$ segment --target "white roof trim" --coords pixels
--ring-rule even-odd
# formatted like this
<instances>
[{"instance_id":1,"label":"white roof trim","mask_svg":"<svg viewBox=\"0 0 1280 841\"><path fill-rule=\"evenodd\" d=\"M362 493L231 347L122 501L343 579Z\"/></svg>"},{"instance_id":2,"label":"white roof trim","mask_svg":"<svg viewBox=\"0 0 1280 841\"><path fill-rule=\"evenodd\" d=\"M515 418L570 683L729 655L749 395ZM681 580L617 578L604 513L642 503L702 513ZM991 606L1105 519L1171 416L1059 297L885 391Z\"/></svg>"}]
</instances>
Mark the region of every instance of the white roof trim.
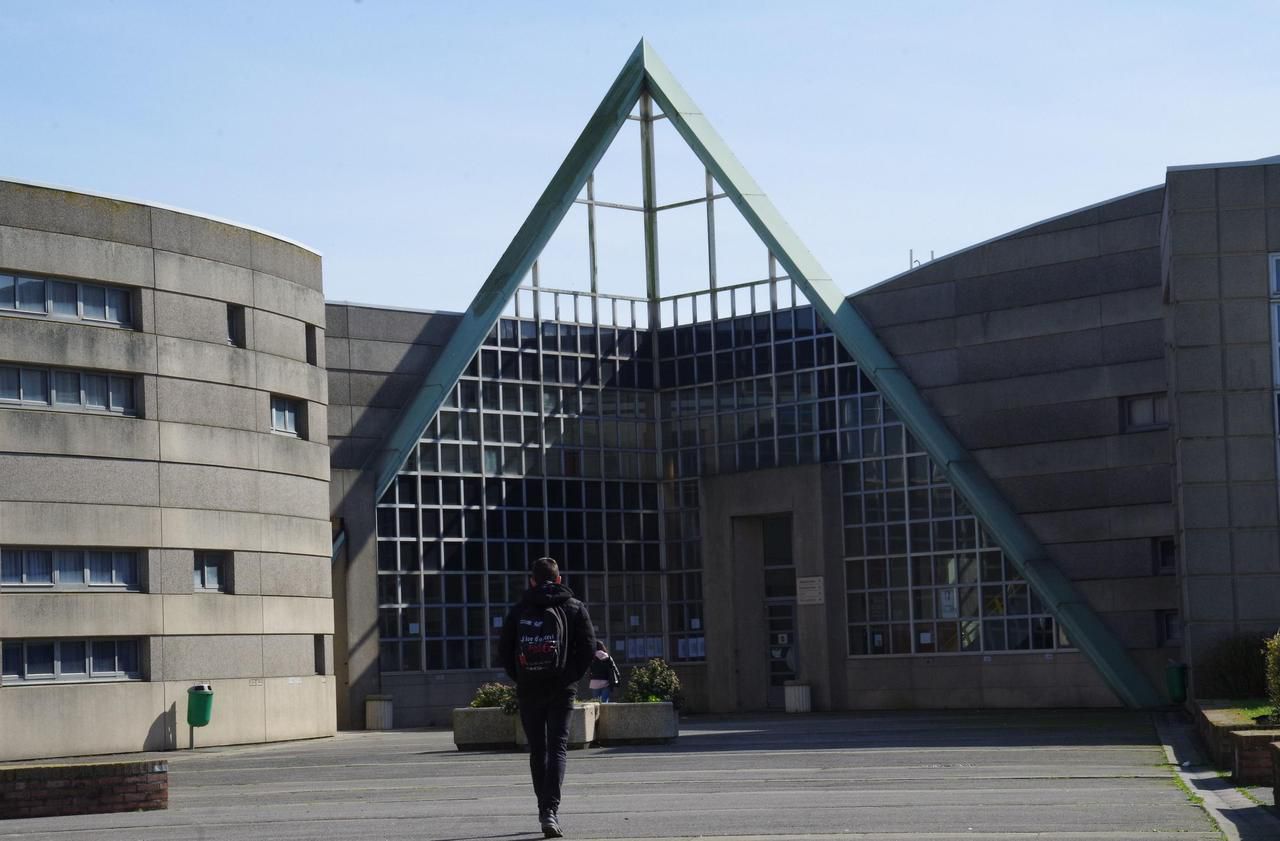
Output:
<instances>
[{"instance_id":1,"label":"white roof trim","mask_svg":"<svg viewBox=\"0 0 1280 841\"><path fill-rule=\"evenodd\" d=\"M1227 168L1280 164L1280 154L1248 161L1241 161L1171 166L1167 167L1167 172L1175 172Z\"/></svg>"},{"instance_id":2,"label":"white roof trim","mask_svg":"<svg viewBox=\"0 0 1280 841\"><path fill-rule=\"evenodd\" d=\"M465 313L445 310L432 310L386 305L361 303L348 301L334 300L326 300L324 305L329 306L345 307L420 314L452 316L461 317Z\"/></svg>"},{"instance_id":3,"label":"white roof trim","mask_svg":"<svg viewBox=\"0 0 1280 841\"><path fill-rule=\"evenodd\" d=\"M55 190L170 211L227 225L266 236L300 248L323 258L322 252L301 242L268 230L204 213L189 210L169 205L132 198L74 188L61 185L42 183L0 176L0 181L34 188Z\"/></svg>"}]
</instances>

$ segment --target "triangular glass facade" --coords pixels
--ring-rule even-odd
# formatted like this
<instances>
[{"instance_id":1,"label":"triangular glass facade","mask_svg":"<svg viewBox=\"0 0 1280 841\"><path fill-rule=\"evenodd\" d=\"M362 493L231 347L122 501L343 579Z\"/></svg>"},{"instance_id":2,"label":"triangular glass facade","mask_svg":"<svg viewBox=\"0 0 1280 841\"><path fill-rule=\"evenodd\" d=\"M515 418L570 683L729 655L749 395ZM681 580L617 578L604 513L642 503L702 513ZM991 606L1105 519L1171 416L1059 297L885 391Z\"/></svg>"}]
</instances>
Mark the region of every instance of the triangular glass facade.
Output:
<instances>
[{"instance_id":1,"label":"triangular glass facade","mask_svg":"<svg viewBox=\"0 0 1280 841\"><path fill-rule=\"evenodd\" d=\"M645 95L502 313L378 504L380 640L383 672L493 669L501 618L523 590L530 562L543 554L559 559L567 582L585 600L620 664L660 656L677 663L706 659L703 564L700 556L699 479L711 475L817 463L841 463L845 581L827 583L829 597L846 600L848 656L933 655L961 652L1051 650L1068 644L1052 616L980 526L931 459L730 202L710 171L688 163L690 153ZM619 148L628 149L633 183L621 177ZM782 655L772 679L791 678ZM663 178L665 160L681 178ZM681 146L664 152L663 138Z\"/></svg>"}]
</instances>

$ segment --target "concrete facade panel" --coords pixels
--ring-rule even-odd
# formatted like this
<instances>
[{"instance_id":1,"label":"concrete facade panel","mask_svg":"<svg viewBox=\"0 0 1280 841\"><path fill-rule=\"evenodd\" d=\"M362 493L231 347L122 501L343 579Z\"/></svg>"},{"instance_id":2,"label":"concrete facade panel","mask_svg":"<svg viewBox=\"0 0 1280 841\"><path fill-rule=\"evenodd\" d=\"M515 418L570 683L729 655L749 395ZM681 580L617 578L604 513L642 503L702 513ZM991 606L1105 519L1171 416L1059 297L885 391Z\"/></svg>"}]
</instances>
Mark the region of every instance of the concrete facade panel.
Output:
<instances>
[{"instance_id":1,"label":"concrete facade panel","mask_svg":"<svg viewBox=\"0 0 1280 841\"><path fill-rule=\"evenodd\" d=\"M260 597L226 593L198 593L190 595L163 595L164 631L167 635L188 635L193 636L263 634L262 601ZM175 676L167 671L166 676L171 679ZM166 659L166 669L171 667Z\"/></svg>"},{"instance_id":2,"label":"concrete facade panel","mask_svg":"<svg viewBox=\"0 0 1280 841\"><path fill-rule=\"evenodd\" d=\"M233 265L183 254L157 250L155 254L155 284L157 289L247 306L253 306L253 280L251 271L238 265Z\"/></svg>"},{"instance_id":3,"label":"concrete facade panel","mask_svg":"<svg viewBox=\"0 0 1280 841\"><path fill-rule=\"evenodd\" d=\"M323 480L329 480L329 456L327 447L322 439L318 442L299 439L281 435L264 434L258 436L258 457L259 469L271 472L302 476Z\"/></svg>"},{"instance_id":4,"label":"concrete facade panel","mask_svg":"<svg viewBox=\"0 0 1280 841\"><path fill-rule=\"evenodd\" d=\"M331 561L329 556L311 556L274 553L262 553L260 557L261 569L261 591L264 596L295 596L327 599L332 597Z\"/></svg>"},{"instance_id":5,"label":"concrete facade panel","mask_svg":"<svg viewBox=\"0 0 1280 841\"><path fill-rule=\"evenodd\" d=\"M1228 209L1221 206L1218 213L1218 225L1220 233L1220 247L1223 252L1250 252L1265 251L1267 247L1266 224L1266 212L1261 206L1245 209Z\"/></svg>"},{"instance_id":6,"label":"concrete facade panel","mask_svg":"<svg viewBox=\"0 0 1280 841\"><path fill-rule=\"evenodd\" d=\"M1227 254L1217 255L1221 273L1221 286L1223 298L1265 298L1268 293L1268 272L1265 254Z\"/></svg>"},{"instance_id":7,"label":"concrete facade panel","mask_svg":"<svg viewBox=\"0 0 1280 841\"><path fill-rule=\"evenodd\" d=\"M132 548L158 545L160 534L160 514L155 508L130 506L16 501L0 501L0 532L9 545L35 545Z\"/></svg>"},{"instance_id":8,"label":"concrete facade panel","mask_svg":"<svg viewBox=\"0 0 1280 841\"><path fill-rule=\"evenodd\" d=\"M35 455L0 455L0 474L6 478L0 485L0 499L34 502L86 503L108 505L153 506L158 504L157 465L151 462L117 462L100 459L75 457L54 457Z\"/></svg>"},{"instance_id":9,"label":"concrete facade panel","mask_svg":"<svg viewBox=\"0 0 1280 841\"><path fill-rule=\"evenodd\" d=\"M164 629L160 597L144 593L106 592L6 591L0 593L0 639L28 638L32 639L64 637L69 628L75 628L77 636L103 636L140 637L163 633Z\"/></svg>"},{"instance_id":10,"label":"concrete facade panel","mask_svg":"<svg viewBox=\"0 0 1280 841\"><path fill-rule=\"evenodd\" d=\"M321 403L327 403L327 377L324 370L301 361L260 354L257 358L256 378L256 387L264 391ZM308 429L308 433L319 432L323 440L323 428Z\"/></svg>"},{"instance_id":11,"label":"concrete facade panel","mask_svg":"<svg viewBox=\"0 0 1280 841\"><path fill-rule=\"evenodd\" d=\"M179 725L175 733L175 747L186 748L190 737L185 724L187 712L187 688L195 681L210 683L214 693L213 715L209 725L195 730L195 747L256 743L268 741L265 724L265 682L263 678L226 678L205 676L179 679L162 684L170 714ZM305 715L310 711L302 710L300 714Z\"/></svg>"},{"instance_id":12,"label":"concrete facade panel","mask_svg":"<svg viewBox=\"0 0 1280 841\"><path fill-rule=\"evenodd\" d=\"M250 351L227 345L185 340L162 336L157 339L160 363L158 373L163 377L192 380L202 383L218 383L247 388L255 387L255 357Z\"/></svg>"},{"instance_id":13,"label":"concrete facade panel","mask_svg":"<svg viewBox=\"0 0 1280 841\"><path fill-rule=\"evenodd\" d=\"M259 497L258 510L267 514L280 514L297 517L306 517L319 510L323 510L328 504L328 481L266 472L259 474Z\"/></svg>"},{"instance_id":14,"label":"concrete facade panel","mask_svg":"<svg viewBox=\"0 0 1280 841\"><path fill-rule=\"evenodd\" d=\"M155 331L163 336L210 343L221 347L228 346L228 315L226 302L157 290L155 294L156 317L155 322Z\"/></svg>"},{"instance_id":15,"label":"concrete facade panel","mask_svg":"<svg viewBox=\"0 0 1280 841\"><path fill-rule=\"evenodd\" d=\"M7 735L0 743L0 760L6 761L45 758L162 750L168 746L172 718L166 710L163 685L138 681L134 682L6 687L0 688L0 729ZM103 727L103 721L111 721L113 726Z\"/></svg>"},{"instance_id":16,"label":"concrete facade panel","mask_svg":"<svg viewBox=\"0 0 1280 841\"><path fill-rule=\"evenodd\" d=\"M262 611L264 634L332 634L334 630L334 618L331 606L327 599L280 596L263 596L262 601Z\"/></svg>"},{"instance_id":17,"label":"concrete facade panel","mask_svg":"<svg viewBox=\"0 0 1280 841\"><path fill-rule=\"evenodd\" d=\"M270 741L317 738L331 736L336 732L336 720L332 700L334 689L331 678L312 675L307 677L267 678L265 682L265 719L266 737ZM305 711L301 716L297 710Z\"/></svg>"},{"instance_id":18,"label":"concrete facade panel","mask_svg":"<svg viewBox=\"0 0 1280 841\"><path fill-rule=\"evenodd\" d=\"M325 308L322 295L316 291L273 275L254 272L253 276L254 290L254 307L319 326L324 324Z\"/></svg>"},{"instance_id":19,"label":"concrete facade panel","mask_svg":"<svg viewBox=\"0 0 1280 841\"><path fill-rule=\"evenodd\" d=\"M15 226L0 226L0 265L7 269L105 282L133 287L149 287L154 285L154 274L149 250L124 244Z\"/></svg>"},{"instance_id":20,"label":"concrete facade panel","mask_svg":"<svg viewBox=\"0 0 1280 841\"><path fill-rule=\"evenodd\" d=\"M165 463L160 466L160 496L163 506L175 508L198 508L224 511L261 512L259 474L255 471L216 466Z\"/></svg>"},{"instance_id":21,"label":"concrete facade panel","mask_svg":"<svg viewBox=\"0 0 1280 841\"><path fill-rule=\"evenodd\" d=\"M318 293L322 291L321 262L320 254L259 232L250 231L252 269L256 272L272 275L303 286Z\"/></svg>"},{"instance_id":22,"label":"concrete facade panel","mask_svg":"<svg viewBox=\"0 0 1280 841\"><path fill-rule=\"evenodd\" d=\"M139 204L51 188L2 181L0 185L0 224L103 240L114 243L151 246L150 209Z\"/></svg>"},{"instance_id":23,"label":"concrete facade panel","mask_svg":"<svg viewBox=\"0 0 1280 841\"><path fill-rule=\"evenodd\" d=\"M307 362L306 345L306 325L296 320L260 310L251 310L254 323L254 347L257 351L305 363Z\"/></svg>"},{"instance_id":24,"label":"concrete facade panel","mask_svg":"<svg viewBox=\"0 0 1280 841\"><path fill-rule=\"evenodd\" d=\"M389 342L443 346L452 335L461 319L461 315L456 313L442 313L420 312L348 305L341 308L346 318L345 336L352 339L369 339ZM338 310L338 305L329 309Z\"/></svg>"},{"instance_id":25,"label":"concrete facade panel","mask_svg":"<svg viewBox=\"0 0 1280 841\"><path fill-rule=\"evenodd\" d=\"M236 678L261 679L263 673L262 636L255 634L214 635L183 635L168 634L162 640L162 650L164 677L165 681L207 682L220 679ZM218 689L215 685L215 704ZM187 686L182 687L184 695Z\"/></svg>"},{"instance_id":26,"label":"concrete facade panel","mask_svg":"<svg viewBox=\"0 0 1280 841\"><path fill-rule=\"evenodd\" d=\"M191 424L163 422L159 424L160 452L166 461L190 464L205 464L252 469L258 466L258 445L256 433L241 430Z\"/></svg>"},{"instance_id":27,"label":"concrete facade panel","mask_svg":"<svg viewBox=\"0 0 1280 841\"><path fill-rule=\"evenodd\" d=\"M158 425L153 421L102 413L12 409L5 412L4 422L0 424L0 451L8 452L119 458L145 461L159 458Z\"/></svg>"},{"instance_id":28,"label":"concrete facade panel","mask_svg":"<svg viewBox=\"0 0 1280 841\"><path fill-rule=\"evenodd\" d=\"M159 251L174 252L218 263L247 268L251 266L250 243L251 233L245 229L213 220L176 212L161 208L151 208L152 246Z\"/></svg>"},{"instance_id":29,"label":"concrete facade panel","mask_svg":"<svg viewBox=\"0 0 1280 841\"><path fill-rule=\"evenodd\" d=\"M8 362L27 362L39 365L120 372L156 373L156 341L154 337L121 328L91 326L73 322L7 316L3 322L4 329L0 331L0 360Z\"/></svg>"},{"instance_id":30,"label":"concrete facade panel","mask_svg":"<svg viewBox=\"0 0 1280 841\"><path fill-rule=\"evenodd\" d=\"M264 423L258 411L258 394L250 389L194 380L184 380L161 377L157 383L157 420L209 426L224 429L258 431Z\"/></svg>"}]
</instances>

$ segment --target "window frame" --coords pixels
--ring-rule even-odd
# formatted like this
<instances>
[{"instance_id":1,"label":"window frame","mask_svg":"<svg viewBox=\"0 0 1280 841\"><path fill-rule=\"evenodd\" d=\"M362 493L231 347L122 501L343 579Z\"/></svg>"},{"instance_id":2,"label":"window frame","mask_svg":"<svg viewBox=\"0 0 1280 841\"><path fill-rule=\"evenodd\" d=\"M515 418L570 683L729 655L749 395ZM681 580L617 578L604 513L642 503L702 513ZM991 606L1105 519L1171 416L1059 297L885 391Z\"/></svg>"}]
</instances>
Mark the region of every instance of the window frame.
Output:
<instances>
[{"instance_id":1,"label":"window frame","mask_svg":"<svg viewBox=\"0 0 1280 841\"><path fill-rule=\"evenodd\" d=\"M65 277L11 270L0 270L0 288L5 287L4 280L12 281L7 285L12 291L12 305L9 305L5 296L0 295L0 315L48 319L58 321L79 321L95 325L129 329L136 329L137 304L133 287L83 281ZM43 309L38 310L22 307L19 292L22 281L43 283ZM75 287L75 313L56 313L54 289L58 285ZM86 314L86 294L88 290L101 291L103 303L103 317ZM122 299L127 309L124 318L111 318L113 308L118 311Z\"/></svg>"},{"instance_id":2,"label":"window frame","mask_svg":"<svg viewBox=\"0 0 1280 841\"><path fill-rule=\"evenodd\" d=\"M1121 428L1124 433L1160 430L1170 428L1169 413L1169 401L1167 392L1154 392L1145 394L1127 395L1121 399ZM1134 423L1131 419L1131 407L1141 400L1149 400L1152 404L1151 409L1152 419L1151 423ZM1164 408L1162 421L1158 409L1162 400Z\"/></svg>"},{"instance_id":3,"label":"window frame","mask_svg":"<svg viewBox=\"0 0 1280 841\"><path fill-rule=\"evenodd\" d=\"M0 590L12 592L29 591L80 591L141 592L141 551L134 549L119 549L111 547L54 547L2 546L0 550L0 570L13 553L21 553L21 581L16 582L0 579ZM30 556L35 553L47 553L51 571L49 580L27 581ZM111 582L95 582L92 576L91 553L107 554L111 556ZM79 580L63 581L63 561L71 554L78 555L81 574ZM128 574L131 564L132 574Z\"/></svg>"},{"instance_id":4,"label":"window frame","mask_svg":"<svg viewBox=\"0 0 1280 841\"><path fill-rule=\"evenodd\" d=\"M299 399L277 394L270 394L270 428L272 433L283 435L300 439L305 439L305 414L304 401ZM282 413L284 425L277 425L277 410ZM290 411L292 415L292 429L288 424Z\"/></svg>"},{"instance_id":5,"label":"window frame","mask_svg":"<svg viewBox=\"0 0 1280 841\"><path fill-rule=\"evenodd\" d=\"M193 593L231 593L230 579L231 553L224 550L195 550L193 561ZM208 586L210 568L217 569L217 583L213 586Z\"/></svg>"},{"instance_id":6,"label":"window frame","mask_svg":"<svg viewBox=\"0 0 1280 841\"><path fill-rule=\"evenodd\" d=\"M16 398L0 397L0 406L4 406L65 412L75 412L118 415L128 417L139 417L137 388L138 376L115 372L56 367L33 366L15 363L11 364L0 364L0 371L16 371L18 392ZM76 402L66 402L59 399L58 378L75 374L78 385ZM105 403L101 406L88 404L89 392L86 381L87 377L100 377L103 381ZM43 380L45 397L42 401L25 397L27 374L40 376ZM119 403L115 399L118 393L129 394L129 404Z\"/></svg>"},{"instance_id":7,"label":"window frame","mask_svg":"<svg viewBox=\"0 0 1280 841\"><path fill-rule=\"evenodd\" d=\"M142 637L93 637L56 639L39 638L25 639L11 639L0 641L0 684L5 686L138 681L144 680ZM39 645L53 645L53 673L32 675L29 671L29 648ZM83 645L85 672L63 672L64 655L62 646ZM108 644L114 645L112 658L116 667L109 671L95 669L95 647ZM121 643L133 645L133 670L119 669L121 658L120 647ZM19 671L11 672L3 666L12 647L19 647Z\"/></svg>"}]
</instances>

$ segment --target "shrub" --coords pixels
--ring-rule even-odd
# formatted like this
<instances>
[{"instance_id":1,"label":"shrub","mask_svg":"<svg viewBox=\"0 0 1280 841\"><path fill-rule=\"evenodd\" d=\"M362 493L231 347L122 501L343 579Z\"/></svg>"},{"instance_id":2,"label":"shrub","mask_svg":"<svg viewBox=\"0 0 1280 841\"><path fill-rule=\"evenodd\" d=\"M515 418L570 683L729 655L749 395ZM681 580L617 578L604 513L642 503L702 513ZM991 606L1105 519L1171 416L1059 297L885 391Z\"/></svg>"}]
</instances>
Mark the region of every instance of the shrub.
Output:
<instances>
[{"instance_id":1,"label":"shrub","mask_svg":"<svg viewBox=\"0 0 1280 841\"><path fill-rule=\"evenodd\" d=\"M469 706L473 708L500 708L505 714L515 714L518 710L518 703L514 686L500 683L485 683L478 688Z\"/></svg>"},{"instance_id":2,"label":"shrub","mask_svg":"<svg viewBox=\"0 0 1280 841\"><path fill-rule=\"evenodd\" d=\"M1195 680L1196 696L1205 699L1217 698L1232 699L1258 698L1266 695L1266 684L1263 651L1263 636L1258 634L1242 634L1225 638L1213 645L1199 660L1195 667Z\"/></svg>"},{"instance_id":3,"label":"shrub","mask_svg":"<svg viewBox=\"0 0 1280 841\"><path fill-rule=\"evenodd\" d=\"M669 701L678 709L683 701L680 682L678 676L662 658L653 658L646 663L633 669L628 679L623 701L630 702Z\"/></svg>"},{"instance_id":4,"label":"shrub","mask_svg":"<svg viewBox=\"0 0 1280 841\"><path fill-rule=\"evenodd\" d=\"M1280 630L1275 635L1268 638L1264 641L1265 674L1267 686L1267 695L1271 708L1271 715L1273 720L1280 718Z\"/></svg>"}]
</instances>

